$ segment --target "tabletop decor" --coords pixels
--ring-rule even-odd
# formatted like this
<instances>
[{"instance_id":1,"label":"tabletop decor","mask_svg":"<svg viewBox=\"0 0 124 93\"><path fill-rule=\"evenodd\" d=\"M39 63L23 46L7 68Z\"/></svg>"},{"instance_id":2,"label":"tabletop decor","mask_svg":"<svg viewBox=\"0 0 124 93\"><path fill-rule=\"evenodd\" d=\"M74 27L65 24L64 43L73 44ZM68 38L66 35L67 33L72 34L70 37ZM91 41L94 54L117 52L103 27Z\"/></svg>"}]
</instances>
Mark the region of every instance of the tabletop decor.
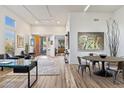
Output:
<instances>
[{"instance_id":1,"label":"tabletop decor","mask_svg":"<svg viewBox=\"0 0 124 93\"><path fill-rule=\"evenodd\" d=\"M106 58L107 56L108 55L102 54L98 55L102 58Z\"/></svg>"}]
</instances>

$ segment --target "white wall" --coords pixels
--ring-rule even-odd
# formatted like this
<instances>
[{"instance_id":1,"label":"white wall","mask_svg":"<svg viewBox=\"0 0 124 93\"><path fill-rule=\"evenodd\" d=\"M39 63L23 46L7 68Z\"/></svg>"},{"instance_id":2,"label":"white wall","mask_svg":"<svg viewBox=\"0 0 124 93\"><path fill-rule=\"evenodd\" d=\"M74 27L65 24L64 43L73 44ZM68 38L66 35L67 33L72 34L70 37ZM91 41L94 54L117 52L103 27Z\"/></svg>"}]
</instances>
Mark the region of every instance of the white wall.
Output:
<instances>
[{"instance_id":1,"label":"white wall","mask_svg":"<svg viewBox=\"0 0 124 93\"><path fill-rule=\"evenodd\" d=\"M118 22L119 27L120 31L120 41L118 53L118 56L124 56L124 7L121 8L115 12L113 14L114 19Z\"/></svg>"},{"instance_id":2,"label":"white wall","mask_svg":"<svg viewBox=\"0 0 124 93\"><path fill-rule=\"evenodd\" d=\"M0 54L4 53L4 34L5 28L6 28L4 24L4 20L5 16L8 16L14 19L15 21L16 19L16 26L15 30L16 34L17 36L17 34L22 36L26 39L24 40L25 42L29 40L25 40L29 38L27 38L30 34L31 36L31 29L30 25L26 23L21 19L18 17L13 13L7 9L3 6L0 6ZM15 43L16 47L15 54L20 54L21 50L24 50L24 48L17 48L17 38L16 41L16 45Z\"/></svg>"},{"instance_id":3,"label":"white wall","mask_svg":"<svg viewBox=\"0 0 124 93\"><path fill-rule=\"evenodd\" d=\"M65 27L63 26L32 26L32 34L37 34L42 36L47 35L65 35Z\"/></svg>"},{"instance_id":4,"label":"white wall","mask_svg":"<svg viewBox=\"0 0 124 93\"><path fill-rule=\"evenodd\" d=\"M84 56L89 54L89 52L79 51L78 50L78 45L77 41L78 43L77 37L78 39L77 34L79 32L105 32L104 35L105 33L104 38L105 38L104 43L104 50L102 51L94 51L94 52L99 54L100 53L109 54L109 51L107 41L106 32L107 30L106 21L111 15L112 14L104 13L87 13L83 15L83 13L72 13L70 16L70 62L68 63L72 63L77 64L78 62L77 63L77 58L78 54L80 56ZM92 19L97 18L99 19L99 21L95 21Z\"/></svg>"}]
</instances>

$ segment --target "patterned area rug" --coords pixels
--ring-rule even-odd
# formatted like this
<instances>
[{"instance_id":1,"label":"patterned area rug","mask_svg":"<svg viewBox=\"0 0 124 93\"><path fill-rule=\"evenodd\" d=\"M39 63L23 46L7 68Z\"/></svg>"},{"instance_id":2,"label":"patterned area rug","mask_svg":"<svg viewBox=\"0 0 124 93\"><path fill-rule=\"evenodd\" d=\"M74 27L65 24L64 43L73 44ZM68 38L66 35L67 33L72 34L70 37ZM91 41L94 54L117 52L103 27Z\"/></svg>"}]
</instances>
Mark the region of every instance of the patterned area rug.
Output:
<instances>
[{"instance_id":1,"label":"patterned area rug","mask_svg":"<svg viewBox=\"0 0 124 93\"><path fill-rule=\"evenodd\" d=\"M53 62L55 61L51 58L49 58L45 56L40 56L36 58L38 61L38 75L48 76L46 75L50 76L54 75L52 76L56 75L59 75L60 73L60 69L58 65L57 66L56 62ZM11 72L6 75L27 75L27 73L15 73ZM35 75L36 68L35 70L35 67L32 71L31 69L31 75Z\"/></svg>"}]
</instances>

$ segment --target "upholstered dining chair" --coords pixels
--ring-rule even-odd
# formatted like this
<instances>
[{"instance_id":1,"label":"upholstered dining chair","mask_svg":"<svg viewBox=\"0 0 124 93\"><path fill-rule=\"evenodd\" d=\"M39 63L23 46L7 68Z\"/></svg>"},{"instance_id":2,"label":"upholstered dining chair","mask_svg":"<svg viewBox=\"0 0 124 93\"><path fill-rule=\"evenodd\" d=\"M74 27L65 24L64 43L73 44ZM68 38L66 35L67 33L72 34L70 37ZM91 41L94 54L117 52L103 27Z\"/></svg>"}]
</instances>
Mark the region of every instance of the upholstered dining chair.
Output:
<instances>
[{"instance_id":1,"label":"upholstered dining chair","mask_svg":"<svg viewBox=\"0 0 124 93\"><path fill-rule=\"evenodd\" d=\"M82 58L78 56L77 57L79 63L78 68L78 72L79 72L81 68L82 73L82 77L83 75L84 69L86 73L86 68L90 69L89 70L90 77L91 75L90 65L87 61L83 61L81 60Z\"/></svg>"},{"instance_id":2,"label":"upholstered dining chair","mask_svg":"<svg viewBox=\"0 0 124 93\"><path fill-rule=\"evenodd\" d=\"M99 71L100 69L100 62L99 61L95 61L89 60L92 62L92 66L93 72L95 70L96 66L97 63L98 65ZM90 52L89 56L97 56L97 54L91 53Z\"/></svg>"},{"instance_id":3,"label":"upholstered dining chair","mask_svg":"<svg viewBox=\"0 0 124 93\"><path fill-rule=\"evenodd\" d=\"M123 71L124 67L124 63L122 62L109 62L111 63L107 64L105 76L108 74L106 73L108 73L112 74L113 82L114 84L117 80L117 76L120 74L118 73L122 73L123 81L124 79L124 72Z\"/></svg>"}]
</instances>

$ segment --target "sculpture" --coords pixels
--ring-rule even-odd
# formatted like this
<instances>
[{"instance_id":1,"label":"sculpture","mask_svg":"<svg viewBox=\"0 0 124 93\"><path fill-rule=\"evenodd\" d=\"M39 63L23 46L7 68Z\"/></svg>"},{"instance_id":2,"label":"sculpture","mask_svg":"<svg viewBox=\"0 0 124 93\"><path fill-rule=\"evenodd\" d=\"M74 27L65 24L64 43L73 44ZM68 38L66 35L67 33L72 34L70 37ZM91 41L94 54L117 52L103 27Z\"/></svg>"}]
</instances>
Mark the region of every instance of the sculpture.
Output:
<instances>
[{"instance_id":1,"label":"sculpture","mask_svg":"<svg viewBox=\"0 0 124 93\"><path fill-rule=\"evenodd\" d=\"M120 32L118 24L115 20L111 19L108 21L107 22L107 30L108 28L107 33L109 43L110 53L111 56L115 56L116 58L119 46L119 40Z\"/></svg>"}]
</instances>

